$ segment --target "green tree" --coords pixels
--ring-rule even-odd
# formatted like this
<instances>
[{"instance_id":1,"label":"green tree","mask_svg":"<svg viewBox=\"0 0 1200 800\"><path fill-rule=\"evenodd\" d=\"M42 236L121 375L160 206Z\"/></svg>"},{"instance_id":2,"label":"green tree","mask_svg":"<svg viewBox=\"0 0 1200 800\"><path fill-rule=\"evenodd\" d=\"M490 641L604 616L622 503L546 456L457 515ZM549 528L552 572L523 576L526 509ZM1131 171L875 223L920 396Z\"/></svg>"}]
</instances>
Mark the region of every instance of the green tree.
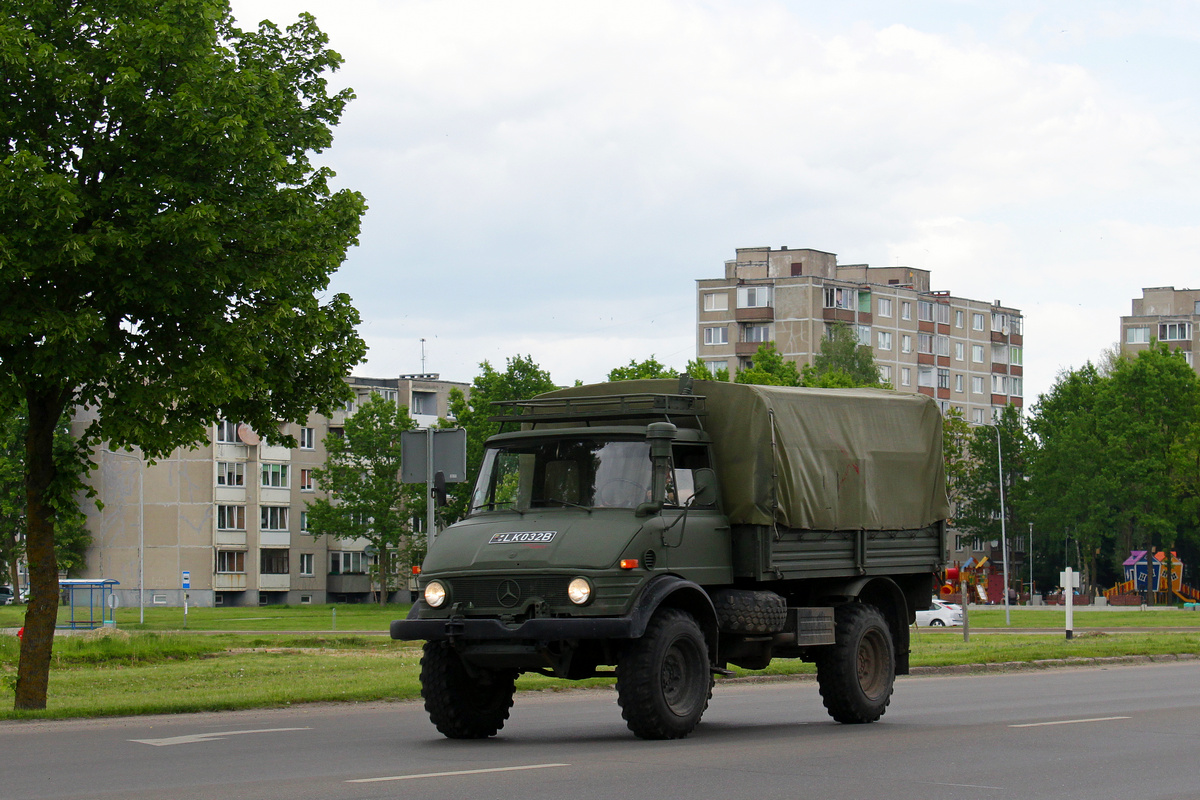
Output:
<instances>
[{"instance_id":1,"label":"green tree","mask_svg":"<svg viewBox=\"0 0 1200 800\"><path fill-rule=\"evenodd\" d=\"M777 350L774 342L767 341L761 344L754 355L751 368L740 370L736 376L736 383L764 385L797 386L801 384L800 374L794 362L787 360Z\"/></svg>"},{"instance_id":2,"label":"green tree","mask_svg":"<svg viewBox=\"0 0 1200 800\"><path fill-rule=\"evenodd\" d=\"M943 454L946 477L946 486L952 514L957 514L956 509L963 500L963 494L971 464L969 446L972 436L971 429L958 408L951 408L943 417Z\"/></svg>"},{"instance_id":3,"label":"green tree","mask_svg":"<svg viewBox=\"0 0 1200 800\"><path fill-rule=\"evenodd\" d=\"M619 381L643 379L677 378L678 374L675 370L659 363L653 355L649 359L639 362L632 360L627 366L614 368L608 375L608 381Z\"/></svg>"},{"instance_id":4,"label":"green tree","mask_svg":"<svg viewBox=\"0 0 1200 800\"><path fill-rule=\"evenodd\" d=\"M469 501L481 464L486 439L499 431L499 424L488 419L498 413L490 404L502 401L524 400L556 388L548 372L542 370L528 355L508 358L505 371L497 372L487 360L480 364L481 373L473 381L469 398L459 390L453 388L450 393L449 411L455 425L467 430L467 476L465 482L449 487L448 504L443 513L448 523L466 516Z\"/></svg>"},{"instance_id":5,"label":"green tree","mask_svg":"<svg viewBox=\"0 0 1200 800\"><path fill-rule=\"evenodd\" d=\"M828 329L828 335L821 340L819 352L814 359L814 364L804 366L802 381L803 386L830 388L878 387L882 385L879 376L879 370L875 362L872 348L861 344L851 326L843 322L834 322Z\"/></svg>"},{"instance_id":6,"label":"green tree","mask_svg":"<svg viewBox=\"0 0 1200 800\"><path fill-rule=\"evenodd\" d=\"M25 466L24 444L28 426L22 409L14 413L0 414L0 574L6 574L17 597L21 588L17 563L24 555L24 539L26 506L24 486ZM76 456L78 451L65 424L60 425L54 436L54 453L60 486L53 492L56 559L59 569L71 575L86 567L86 552L91 543L91 536L85 525L86 516L79 506L79 498L86 493L82 480L86 468Z\"/></svg>"},{"instance_id":7,"label":"green tree","mask_svg":"<svg viewBox=\"0 0 1200 800\"><path fill-rule=\"evenodd\" d=\"M267 22L252 32L237 29L226 0L121 1L0 0L0 283L5 301L0 309L0 407L12 409L24 400L28 412L26 546L33 600L27 611L16 685L16 709L44 709L56 609L55 494L61 483L53 447L55 431L75 405L93 406L99 414L79 440L80 453L104 440L118 448L137 446L151 459L203 439L216 418L238 419L261 431L276 430L280 420L302 422L313 409L326 413L351 394L342 377L364 354L356 313L345 295L322 296L358 232L365 201L354 191L330 191L328 169L313 167L309 155L327 148L350 91L329 93L324 76L342 61L308 14L284 31Z\"/></svg>"},{"instance_id":8,"label":"green tree","mask_svg":"<svg viewBox=\"0 0 1200 800\"><path fill-rule=\"evenodd\" d=\"M329 435L325 439L327 457L325 467L314 470L313 475L320 488L328 492L329 497L308 503L309 534L315 537L325 535L338 540L367 539L377 554L376 578L381 588L379 602L384 605L400 567L421 563L424 556L424 539L413 536L411 523L415 504L424 492L400 481L402 432L416 427L406 407L401 407L373 392L369 399L345 420L344 436Z\"/></svg>"},{"instance_id":9,"label":"green tree","mask_svg":"<svg viewBox=\"0 0 1200 800\"><path fill-rule=\"evenodd\" d=\"M696 380L707 380L725 382L730 380L728 368L723 368L714 372L709 368L708 363L698 358L688 362L684 372Z\"/></svg>"}]
</instances>

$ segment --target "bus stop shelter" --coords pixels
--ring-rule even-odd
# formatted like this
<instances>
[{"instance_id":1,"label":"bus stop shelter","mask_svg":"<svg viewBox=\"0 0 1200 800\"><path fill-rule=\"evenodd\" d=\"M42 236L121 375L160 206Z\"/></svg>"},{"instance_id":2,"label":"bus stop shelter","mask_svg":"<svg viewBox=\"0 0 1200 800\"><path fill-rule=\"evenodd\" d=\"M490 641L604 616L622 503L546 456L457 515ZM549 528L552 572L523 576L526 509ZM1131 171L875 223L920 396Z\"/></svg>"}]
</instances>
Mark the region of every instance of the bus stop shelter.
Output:
<instances>
[{"instance_id":1,"label":"bus stop shelter","mask_svg":"<svg viewBox=\"0 0 1200 800\"><path fill-rule=\"evenodd\" d=\"M92 629L106 625L115 625L114 613L116 604L113 589L120 582L114 579L59 579L59 585L66 595L66 604L69 608L69 617L65 620L60 620L56 627L62 629Z\"/></svg>"}]
</instances>

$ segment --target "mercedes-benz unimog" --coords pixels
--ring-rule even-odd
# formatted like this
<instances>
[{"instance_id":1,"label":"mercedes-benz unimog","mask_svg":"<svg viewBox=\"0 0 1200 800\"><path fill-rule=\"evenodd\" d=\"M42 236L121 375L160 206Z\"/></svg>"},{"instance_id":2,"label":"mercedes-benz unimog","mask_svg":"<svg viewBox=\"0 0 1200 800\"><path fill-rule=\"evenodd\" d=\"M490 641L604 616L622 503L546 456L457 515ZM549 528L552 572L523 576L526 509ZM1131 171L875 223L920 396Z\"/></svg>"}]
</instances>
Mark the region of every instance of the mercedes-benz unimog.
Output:
<instances>
[{"instance_id":1,"label":"mercedes-benz unimog","mask_svg":"<svg viewBox=\"0 0 1200 800\"><path fill-rule=\"evenodd\" d=\"M943 559L947 506L941 448L941 416L932 399L882 390L830 390L683 381L630 381L569 388L501 405L501 432L489 438L466 518L442 531L431 544L420 575L421 596L406 619L391 623L392 639L425 640L420 676L425 707L438 730L450 738L483 738L497 733L510 714L516 676L527 671L570 680L614 674L621 713L635 735L649 739L681 738L695 729L710 700L714 675L727 674L729 664L756 671L778 657L815 661L820 694L831 717L842 723L875 722L889 705L895 676L909 672L909 630L916 610L928 608Z\"/></svg>"}]
</instances>

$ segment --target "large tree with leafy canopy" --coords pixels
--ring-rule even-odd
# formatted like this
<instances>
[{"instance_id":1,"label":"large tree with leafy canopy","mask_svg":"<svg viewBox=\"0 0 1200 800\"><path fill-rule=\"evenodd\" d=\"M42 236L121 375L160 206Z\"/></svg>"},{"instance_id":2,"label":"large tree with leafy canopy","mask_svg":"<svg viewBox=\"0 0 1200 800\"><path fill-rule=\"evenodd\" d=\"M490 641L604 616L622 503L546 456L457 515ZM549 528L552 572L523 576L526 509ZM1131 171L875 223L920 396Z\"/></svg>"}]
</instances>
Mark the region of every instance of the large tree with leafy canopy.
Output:
<instances>
[{"instance_id":1,"label":"large tree with leafy canopy","mask_svg":"<svg viewBox=\"0 0 1200 800\"><path fill-rule=\"evenodd\" d=\"M0 405L10 409L25 401L30 425L26 439L27 551L33 600L27 612L16 686L16 709L44 709L57 596L53 497L62 484L53 449L54 432L75 406L92 406L98 413L78 444L81 450L105 440L115 447L139 447L151 459L204 438L216 418L237 419L270 436L283 420L301 422L314 409L327 413L350 393L342 377L365 353L348 296L323 294L356 237L365 202L358 193L329 188L330 172L309 159L332 143L332 131L352 93L328 91L325 75L341 63L310 15L284 30L266 22L251 32L236 28L226 0L0 0L0 288Z\"/></svg>"},{"instance_id":2,"label":"large tree with leafy canopy","mask_svg":"<svg viewBox=\"0 0 1200 800\"><path fill-rule=\"evenodd\" d=\"M400 482L402 432L416 427L407 409L373 392L368 401L359 406L345 422L344 436L326 436L327 465L314 471L314 477L320 488L330 493L330 497L309 503L309 533L314 536L327 535L338 540L367 539L377 552L376 577L381 588L379 603L385 604L400 565L420 564L424 554L424 541L413 539L411 523L421 492L417 487Z\"/></svg>"},{"instance_id":3,"label":"large tree with leafy canopy","mask_svg":"<svg viewBox=\"0 0 1200 800\"><path fill-rule=\"evenodd\" d=\"M456 388L450 391L449 413L453 420L451 424L467 429L467 476L463 483L451 485L448 498L448 506L442 511L447 522L462 518L468 510L468 502L481 466L485 440L499 430L499 424L488 419L497 413L491 404L498 401L524 400L557 388L548 373L540 368L530 356L516 356L507 359L505 371L497 371L487 360L480 364L481 373L474 379L468 396Z\"/></svg>"},{"instance_id":4,"label":"large tree with leafy canopy","mask_svg":"<svg viewBox=\"0 0 1200 800\"><path fill-rule=\"evenodd\" d=\"M640 362L633 360L626 366L615 368L608 373L608 381L618 381L642 379L652 379L675 378L679 376L675 370L657 361L653 354L649 359Z\"/></svg>"},{"instance_id":5,"label":"large tree with leafy canopy","mask_svg":"<svg viewBox=\"0 0 1200 800\"><path fill-rule=\"evenodd\" d=\"M881 387L879 372L871 347L860 343L854 330L847 323L838 321L830 325L826 336L821 340L818 354L814 357L814 363L803 368L801 381L804 386L826 388Z\"/></svg>"}]
</instances>

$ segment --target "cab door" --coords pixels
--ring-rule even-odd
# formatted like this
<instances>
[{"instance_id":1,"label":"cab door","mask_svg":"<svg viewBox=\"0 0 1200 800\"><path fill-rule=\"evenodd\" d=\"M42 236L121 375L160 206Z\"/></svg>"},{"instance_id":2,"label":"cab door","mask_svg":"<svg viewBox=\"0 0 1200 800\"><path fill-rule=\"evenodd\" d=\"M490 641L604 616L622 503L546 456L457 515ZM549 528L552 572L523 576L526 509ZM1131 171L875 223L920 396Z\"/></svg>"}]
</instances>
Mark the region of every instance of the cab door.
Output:
<instances>
[{"instance_id":1,"label":"cab door","mask_svg":"<svg viewBox=\"0 0 1200 800\"><path fill-rule=\"evenodd\" d=\"M672 450L672 462L662 516L665 524L661 541L666 562L664 566L673 573L702 585L728 584L732 582L732 549L730 525L720 508L719 494L707 444L675 444ZM707 485L708 489L697 495L697 489Z\"/></svg>"}]
</instances>

